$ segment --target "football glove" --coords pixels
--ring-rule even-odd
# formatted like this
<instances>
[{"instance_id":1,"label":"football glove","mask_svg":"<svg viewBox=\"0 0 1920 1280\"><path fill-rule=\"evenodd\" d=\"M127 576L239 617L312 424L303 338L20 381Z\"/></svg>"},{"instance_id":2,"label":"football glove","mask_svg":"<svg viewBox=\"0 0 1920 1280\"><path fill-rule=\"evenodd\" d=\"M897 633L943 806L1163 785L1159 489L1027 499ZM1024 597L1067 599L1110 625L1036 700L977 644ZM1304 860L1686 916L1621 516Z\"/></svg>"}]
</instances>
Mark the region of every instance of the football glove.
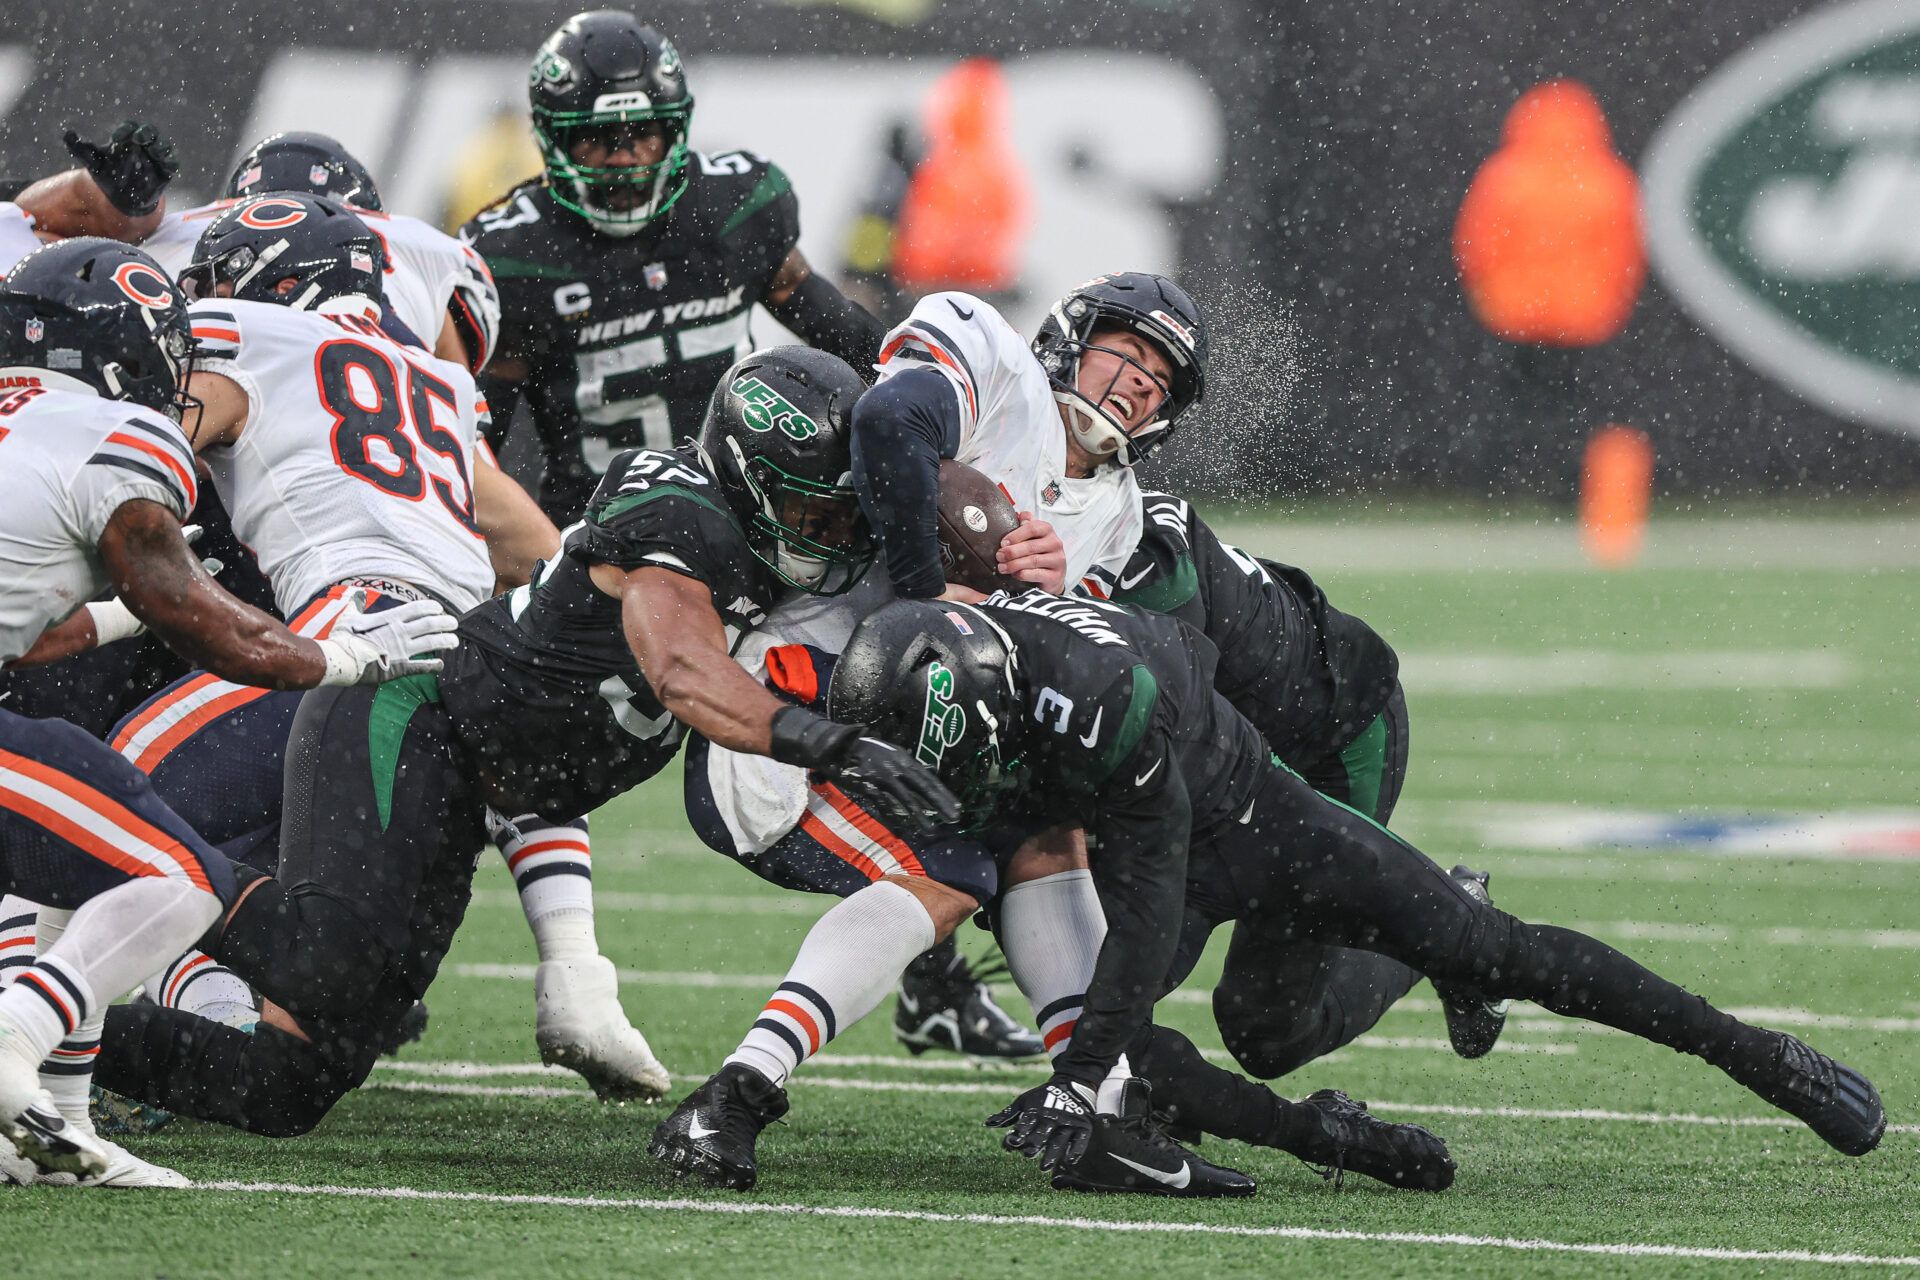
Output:
<instances>
[{"instance_id":1,"label":"football glove","mask_svg":"<svg viewBox=\"0 0 1920 1280\"><path fill-rule=\"evenodd\" d=\"M882 740L865 736L863 726L839 724L800 707L785 707L775 713L771 723L770 757L781 762L806 767L818 778L834 783L889 828L910 830L951 823L961 816L958 800L933 771L902 749Z\"/></svg>"},{"instance_id":2,"label":"football glove","mask_svg":"<svg viewBox=\"0 0 1920 1280\"><path fill-rule=\"evenodd\" d=\"M1057 1073L1044 1084L1022 1093L1010 1104L984 1121L988 1127L1009 1129L1001 1144L1006 1150L1038 1160L1041 1168L1048 1171L1077 1162L1085 1153L1093 1132L1096 1097L1093 1088Z\"/></svg>"},{"instance_id":3,"label":"football glove","mask_svg":"<svg viewBox=\"0 0 1920 1280\"><path fill-rule=\"evenodd\" d=\"M144 216L154 211L164 190L180 168L172 143L152 125L128 120L114 130L105 146L82 140L74 130L67 130L62 137L68 150L78 160L116 208L129 216Z\"/></svg>"},{"instance_id":4,"label":"football glove","mask_svg":"<svg viewBox=\"0 0 1920 1280\"><path fill-rule=\"evenodd\" d=\"M357 606L339 617L327 638L317 641L327 664L321 686L374 685L412 675L438 673L445 664L437 657L419 656L458 647L457 620L434 601L412 601L375 613L365 613Z\"/></svg>"}]
</instances>

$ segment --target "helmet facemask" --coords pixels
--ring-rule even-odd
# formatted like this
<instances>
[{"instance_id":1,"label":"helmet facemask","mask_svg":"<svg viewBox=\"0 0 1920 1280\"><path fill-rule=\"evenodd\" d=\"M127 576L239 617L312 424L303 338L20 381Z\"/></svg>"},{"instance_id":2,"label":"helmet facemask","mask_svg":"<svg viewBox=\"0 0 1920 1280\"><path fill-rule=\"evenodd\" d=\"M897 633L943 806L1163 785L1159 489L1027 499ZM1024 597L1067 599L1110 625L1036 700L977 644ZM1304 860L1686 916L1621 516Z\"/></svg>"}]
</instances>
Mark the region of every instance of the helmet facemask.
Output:
<instances>
[{"instance_id":1,"label":"helmet facemask","mask_svg":"<svg viewBox=\"0 0 1920 1280\"><path fill-rule=\"evenodd\" d=\"M872 535L848 475L835 485L794 476L766 457L746 458L737 440L727 439L734 468L755 507L747 519L748 548L784 584L815 596L841 595L858 582L872 562L876 550Z\"/></svg>"},{"instance_id":2,"label":"helmet facemask","mask_svg":"<svg viewBox=\"0 0 1920 1280\"><path fill-rule=\"evenodd\" d=\"M691 99L658 108L646 105L578 112L559 112L535 108L532 122L548 175L549 190L557 202L587 220L600 233L615 237L634 236L667 212L687 188L688 135L693 103ZM628 166L595 166L573 159L573 147L596 131L609 131L608 142L616 142L620 127L657 122L665 132L666 148L662 159L652 164ZM646 101L644 92L604 96Z\"/></svg>"}]
</instances>

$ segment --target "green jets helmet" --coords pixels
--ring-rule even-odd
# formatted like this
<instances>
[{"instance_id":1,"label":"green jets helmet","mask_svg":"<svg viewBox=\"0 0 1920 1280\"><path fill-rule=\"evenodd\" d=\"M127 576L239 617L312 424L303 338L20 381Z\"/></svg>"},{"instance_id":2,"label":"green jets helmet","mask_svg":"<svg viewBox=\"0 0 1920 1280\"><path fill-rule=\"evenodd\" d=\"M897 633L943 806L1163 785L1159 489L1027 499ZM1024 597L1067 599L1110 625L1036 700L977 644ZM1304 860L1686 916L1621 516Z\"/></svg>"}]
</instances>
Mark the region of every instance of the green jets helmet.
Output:
<instances>
[{"instance_id":1,"label":"green jets helmet","mask_svg":"<svg viewBox=\"0 0 1920 1280\"><path fill-rule=\"evenodd\" d=\"M603 10L577 13L548 37L535 56L528 75L532 121L553 198L604 234L619 237L634 235L664 215L687 189L688 130L694 104L678 53L669 39L623 10ZM617 138L625 126L658 124L667 148L657 162L628 166L591 164L574 158L576 143Z\"/></svg>"}]
</instances>

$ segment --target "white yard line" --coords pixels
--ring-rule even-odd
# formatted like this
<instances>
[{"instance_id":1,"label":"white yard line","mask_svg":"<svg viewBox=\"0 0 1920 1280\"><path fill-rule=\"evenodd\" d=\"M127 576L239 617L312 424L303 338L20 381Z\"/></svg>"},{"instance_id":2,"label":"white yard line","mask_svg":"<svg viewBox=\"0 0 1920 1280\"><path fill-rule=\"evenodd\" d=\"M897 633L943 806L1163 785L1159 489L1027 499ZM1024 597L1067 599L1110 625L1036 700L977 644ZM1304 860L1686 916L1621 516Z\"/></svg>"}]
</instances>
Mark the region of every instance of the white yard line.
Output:
<instances>
[{"instance_id":1,"label":"white yard line","mask_svg":"<svg viewBox=\"0 0 1920 1280\"><path fill-rule=\"evenodd\" d=\"M1841 1266L1920 1267L1920 1257L1796 1250L1746 1250L1639 1242L1578 1242L1456 1234L1350 1231L1288 1226L1237 1226L1211 1223L1106 1221L1094 1218L1033 1215L963 1214L867 1207L769 1203L742 1199L610 1198L249 1182L202 1182L192 1188L197 1192L301 1195L325 1197L726 1215L870 1220L994 1227L1035 1227L1096 1233L1210 1236L1489 1249L1539 1253L1756 1262L1797 1262Z\"/></svg>"}]
</instances>

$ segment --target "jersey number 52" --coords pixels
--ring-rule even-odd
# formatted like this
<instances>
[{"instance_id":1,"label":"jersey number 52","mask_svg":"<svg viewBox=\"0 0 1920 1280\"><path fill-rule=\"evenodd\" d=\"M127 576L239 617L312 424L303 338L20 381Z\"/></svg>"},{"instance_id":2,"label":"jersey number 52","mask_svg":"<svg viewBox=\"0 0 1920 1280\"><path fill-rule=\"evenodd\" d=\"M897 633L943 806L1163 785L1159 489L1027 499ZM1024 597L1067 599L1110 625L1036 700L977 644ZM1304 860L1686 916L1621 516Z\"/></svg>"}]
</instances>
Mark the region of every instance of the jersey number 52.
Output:
<instances>
[{"instance_id":1,"label":"jersey number 52","mask_svg":"<svg viewBox=\"0 0 1920 1280\"><path fill-rule=\"evenodd\" d=\"M477 531L471 481L459 438L433 419L436 401L449 413L458 414L456 393L447 382L407 362L396 363L375 347L349 338L325 343L315 361L320 403L335 420L331 435L334 457L343 470L391 495L411 501L422 501L429 486L440 503L468 530ZM458 483L423 469L417 452L420 447L447 460Z\"/></svg>"}]
</instances>

